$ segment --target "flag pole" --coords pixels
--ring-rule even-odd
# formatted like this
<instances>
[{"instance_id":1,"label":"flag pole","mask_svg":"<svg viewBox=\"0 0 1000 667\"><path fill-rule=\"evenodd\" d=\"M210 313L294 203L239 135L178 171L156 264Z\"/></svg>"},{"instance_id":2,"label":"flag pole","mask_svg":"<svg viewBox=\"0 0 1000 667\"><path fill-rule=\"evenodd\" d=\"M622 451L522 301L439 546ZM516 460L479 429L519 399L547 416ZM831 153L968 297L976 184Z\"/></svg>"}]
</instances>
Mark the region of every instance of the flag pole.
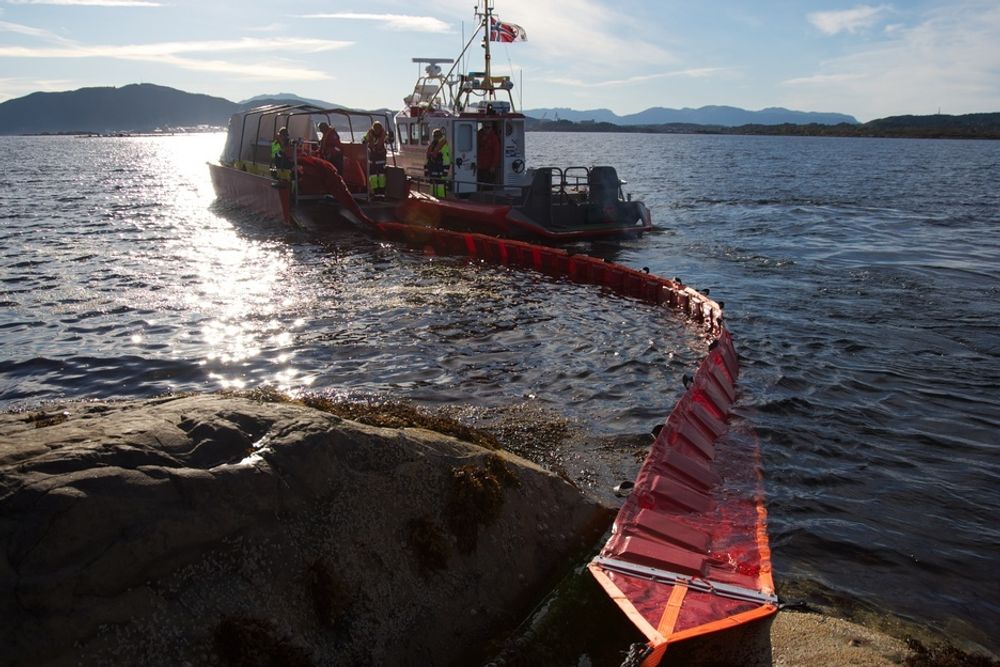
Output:
<instances>
[{"instance_id":1,"label":"flag pole","mask_svg":"<svg viewBox=\"0 0 1000 667\"><path fill-rule=\"evenodd\" d=\"M491 71L491 50L490 48L491 32L493 28L492 9L492 4L493 0L484 0L484 38L485 60L485 82L487 86L488 98L492 101L495 97L493 87Z\"/></svg>"}]
</instances>

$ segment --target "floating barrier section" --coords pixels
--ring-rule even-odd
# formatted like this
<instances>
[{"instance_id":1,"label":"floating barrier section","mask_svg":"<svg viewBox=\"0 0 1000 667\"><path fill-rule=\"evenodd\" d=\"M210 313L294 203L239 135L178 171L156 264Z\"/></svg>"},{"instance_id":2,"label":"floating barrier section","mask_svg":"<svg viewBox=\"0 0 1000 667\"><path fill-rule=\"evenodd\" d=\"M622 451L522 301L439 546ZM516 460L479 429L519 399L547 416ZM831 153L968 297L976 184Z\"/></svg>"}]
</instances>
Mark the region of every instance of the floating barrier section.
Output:
<instances>
[{"instance_id":1,"label":"floating barrier section","mask_svg":"<svg viewBox=\"0 0 1000 667\"><path fill-rule=\"evenodd\" d=\"M614 523L612 535L589 568L593 576L648 640L642 663L644 667L656 666L669 644L769 616L778 610L772 577L756 442L748 459L745 451L737 462L716 460L716 446L728 430L728 419L735 400L739 361L719 304L684 284L585 255L571 254L561 249L481 235L392 223L373 223L381 236L424 249L429 254L460 255L493 263L520 267L582 283L600 285L624 295L672 308L699 325L712 340L708 352L659 432ZM730 478L750 476L751 485L734 491Z\"/></svg>"}]
</instances>

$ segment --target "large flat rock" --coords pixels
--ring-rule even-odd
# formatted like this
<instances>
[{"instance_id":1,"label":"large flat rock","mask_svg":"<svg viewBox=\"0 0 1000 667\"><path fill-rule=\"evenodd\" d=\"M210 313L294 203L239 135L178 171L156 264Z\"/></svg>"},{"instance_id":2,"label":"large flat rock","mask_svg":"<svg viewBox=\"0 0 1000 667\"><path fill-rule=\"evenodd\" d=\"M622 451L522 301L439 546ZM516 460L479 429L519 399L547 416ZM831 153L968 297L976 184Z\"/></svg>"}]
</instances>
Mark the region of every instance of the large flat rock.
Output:
<instances>
[{"instance_id":1,"label":"large flat rock","mask_svg":"<svg viewBox=\"0 0 1000 667\"><path fill-rule=\"evenodd\" d=\"M366 426L297 404L207 395L116 403L78 403L48 407L43 414L0 414L0 665L53 664L452 664L478 656L485 643L521 618L561 569L609 525L612 514L562 479L525 460L422 429L384 429Z\"/></svg>"}]
</instances>

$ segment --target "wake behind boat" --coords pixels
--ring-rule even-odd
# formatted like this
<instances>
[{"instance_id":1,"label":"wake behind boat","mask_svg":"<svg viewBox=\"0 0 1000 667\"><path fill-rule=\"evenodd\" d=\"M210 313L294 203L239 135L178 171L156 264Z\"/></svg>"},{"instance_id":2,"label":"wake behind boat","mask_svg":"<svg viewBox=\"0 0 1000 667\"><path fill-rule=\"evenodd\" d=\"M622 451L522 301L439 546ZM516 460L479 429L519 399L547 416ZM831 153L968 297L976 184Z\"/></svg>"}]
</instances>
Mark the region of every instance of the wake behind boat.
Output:
<instances>
[{"instance_id":1,"label":"wake behind boat","mask_svg":"<svg viewBox=\"0 0 1000 667\"><path fill-rule=\"evenodd\" d=\"M416 225L482 233L512 238L564 241L632 237L653 229L648 208L624 193L618 173L612 166L527 167L525 155L525 117L515 110L511 77L492 75L490 42L524 39L524 29L495 19L492 0L486 0L476 12L477 27L458 59L414 58L423 68L402 110L391 119L386 115L338 108L328 109L306 104L263 106L232 115L226 145L219 163L209 165L218 198L286 222L324 224L345 220L361 224L391 220ZM455 75L456 63L477 40L484 46L484 70ZM321 123L339 135L337 160L322 153ZM381 141L370 141L375 126L382 127ZM446 74L442 74L442 64L453 64Z\"/></svg>"}]
</instances>

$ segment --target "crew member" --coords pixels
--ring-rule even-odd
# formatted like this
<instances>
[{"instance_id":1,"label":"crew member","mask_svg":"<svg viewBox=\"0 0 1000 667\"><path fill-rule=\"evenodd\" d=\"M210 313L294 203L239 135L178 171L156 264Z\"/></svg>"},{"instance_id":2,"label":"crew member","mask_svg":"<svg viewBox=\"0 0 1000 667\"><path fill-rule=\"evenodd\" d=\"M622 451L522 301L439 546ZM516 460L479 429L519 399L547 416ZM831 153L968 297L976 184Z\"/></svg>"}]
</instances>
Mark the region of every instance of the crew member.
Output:
<instances>
[{"instance_id":1,"label":"crew member","mask_svg":"<svg viewBox=\"0 0 1000 667\"><path fill-rule=\"evenodd\" d=\"M444 198L446 191L446 181L451 162L451 150L441 128L436 128L432 134L432 143L428 146L426 154L425 173L430 179L432 186L432 195L439 198Z\"/></svg>"},{"instance_id":2,"label":"crew member","mask_svg":"<svg viewBox=\"0 0 1000 667\"><path fill-rule=\"evenodd\" d=\"M386 183L385 169L387 157L387 151L386 144L387 138L385 130L379 121L375 121L368 132L364 136L361 142L368 147L369 171L369 186L372 192L377 195L384 194Z\"/></svg>"},{"instance_id":3,"label":"crew member","mask_svg":"<svg viewBox=\"0 0 1000 667\"><path fill-rule=\"evenodd\" d=\"M492 189L492 185L496 183L497 169L500 164L500 141L493 123L484 123L477 134L477 154L476 158L477 174L477 181L482 189L487 190Z\"/></svg>"},{"instance_id":4,"label":"crew member","mask_svg":"<svg viewBox=\"0 0 1000 667\"><path fill-rule=\"evenodd\" d=\"M319 124L319 130L323 133L319 147L320 157L334 165L338 172L343 172L344 156L341 144L341 140L335 128L324 121Z\"/></svg>"},{"instance_id":5,"label":"crew member","mask_svg":"<svg viewBox=\"0 0 1000 667\"><path fill-rule=\"evenodd\" d=\"M272 165L277 168L282 169L291 169L289 133L286 127L281 127L272 142L271 151Z\"/></svg>"}]
</instances>

